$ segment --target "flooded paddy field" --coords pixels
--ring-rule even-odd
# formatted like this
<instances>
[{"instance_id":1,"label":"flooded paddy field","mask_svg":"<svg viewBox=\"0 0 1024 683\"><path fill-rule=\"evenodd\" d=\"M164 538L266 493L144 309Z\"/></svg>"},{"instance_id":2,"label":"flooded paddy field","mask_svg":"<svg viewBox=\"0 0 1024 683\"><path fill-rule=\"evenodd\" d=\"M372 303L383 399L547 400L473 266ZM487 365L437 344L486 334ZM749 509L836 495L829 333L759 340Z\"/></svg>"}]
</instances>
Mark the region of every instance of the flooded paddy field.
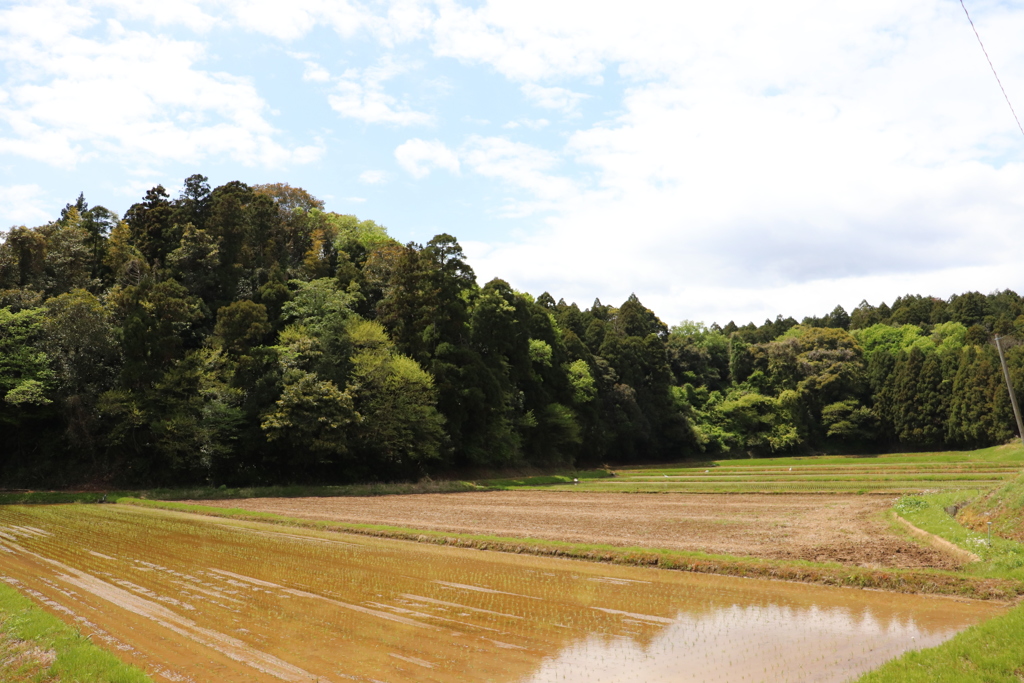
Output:
<instances>
[{"instance_id":1,"label":"flooded paddy field","mask_svg":"<svg viewBox=\"0 0 1024 683\"><path fill-rule=\"evenodd\" d=\"M119 506L0 507L0 577L126 660L142 666L158 681L481 681L537 683L547 681L844 681L910 649L934 646L962 629L1006 610L995 604L684 573L504 554L263 525Z\"/></svg>"},{"instance_id":2,"label":"flooded paddy field","mask_svg":"<svg viewBox=\"0 0 1024 683\"><path fill-rule=\"evenodd\" d=\"M943 551L920 545L894 532L879 515L895 502L896 497L843 495L672 494L654 495L544 491L497 491L450 494L428 494L366 498L267 498L221 501L201 501L201 505L239 508L308 519L386 525L451 532L670 549L781 559L837 562L854 566L955 569L963 560Z\"/></svg>"}]
</instances>

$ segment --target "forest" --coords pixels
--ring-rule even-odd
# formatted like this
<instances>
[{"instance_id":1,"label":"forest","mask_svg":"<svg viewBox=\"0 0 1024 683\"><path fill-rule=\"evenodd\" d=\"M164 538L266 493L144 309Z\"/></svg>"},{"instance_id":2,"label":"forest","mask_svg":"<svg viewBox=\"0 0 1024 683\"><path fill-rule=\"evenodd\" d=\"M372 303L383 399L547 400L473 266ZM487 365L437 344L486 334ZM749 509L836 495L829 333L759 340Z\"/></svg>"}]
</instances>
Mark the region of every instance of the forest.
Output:
<instances>
[{"instance_id":1,"label":"forest","mask_svg":"<svg viewBox=\"0 0 1024 683\"><path fill-rule=\"evenodd\" d=\"M0 487L239 485L407 480L448 473L523 467L549 468L786 453L971 448L1001 443L1014 436L1014 420L992 337L1002 335L1015 387L1024 382L1024 299L1011 291L959 294L947 299L910 294L876 307L865 301L848 313L840 306L822 317L782 318L741 326L682 321L670 327L633 295L616 307L596 300L584 310L547 292L534 297L497 278L481 286L454 236L439 234L425 244L400 244L375 222L325 211L323 202L289 184L210 186L206 177L194 174L176 199L159 185L121 216L80 196L46 226L10 228L0 240Z\"/></svg>"}]
</instances>

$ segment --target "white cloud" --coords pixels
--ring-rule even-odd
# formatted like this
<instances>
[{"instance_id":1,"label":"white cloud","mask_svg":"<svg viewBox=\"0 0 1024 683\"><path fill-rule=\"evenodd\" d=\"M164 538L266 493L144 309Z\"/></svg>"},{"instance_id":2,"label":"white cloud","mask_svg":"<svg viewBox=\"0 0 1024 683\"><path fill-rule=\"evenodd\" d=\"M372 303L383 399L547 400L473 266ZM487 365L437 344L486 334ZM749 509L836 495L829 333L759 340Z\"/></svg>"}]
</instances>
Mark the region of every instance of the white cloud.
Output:
<instances>
[{"instance_id":1,"label":"white cloud","mask_svg":"<svg viewBox=\"0 0 1024 683\"><path fill-rule=\"evenodd\" d=\"M223 155L250 163L296 163L321 156L321 143L295 149L282 142L252 81L208 70L204 45L137 31L138 22L226 30L233 24L284 41L296 41L323 25L345 38L341 54L353 68L332 77L327 56L298 55L310 83L333 83L329 103L342 116L362 122L437 126L436 140L411 139L393 151L400 166L418 179L439 168L489 181L501 192L482 192L477 206L487 215L533 216L534 235L486 245L470 240L478 273L504 276L520 288L579 299L620 301L633 290L669 320L702 316L709 321L824 312L859 291L890 300L900 293L1010 286L1024 289L1024 276L1010 266L1024 255L1015 238L1024 227L1024 156L1016 128L958 5L937 0L865 0L855 3L796 0L781 6L752 1L698 5L638 0L626 12L606 3L527 0L395 0L390 2L229 0L185 3L181 19L153 0L132 7L128 0L105 0L119 21L98 24L96 6L42 0L0 10L0 137L0 150L67 166L80 159L123 157L159 168L160 159L195 160ZM1024 11L1012 4L979 5L974 16L1011 97L1024 109ZM509 109L466 108L438 120L421 102L440 99L426 84L451 78L452 93L469 92L470 77L508 80L478 91L512 98ZM516 88L531 104L566 114L577 130L529 136L549 146L527 145L515 137L548 124L515 110ZM469 115L504 121L505 137L471 136L446 124L486 122ZM399 78L414 69L400 55L421 58L414 87ZM365 171L359 181L370 184L388 180L382 171ZM370 62L378 48L397 57ZM461 67L438 73L450 58ZM370 156L358 168L379 167Z\"/></svg>"},{"instance_id":2,"label":"white cloud","mask_svg":"<svg viewBox=\"0 0 1024 683\"><path fill-rule=\"evenodd\" d=\"M313 61L305 60L304 67L303 80L315 82L326 82L330 81L330 74L327 69Z\"/></svg>"},{"instance_id":3,"label":"white cloud","mask_svg":"<svg viewBox=\"0 0 1024 683\"><path fill-rule=\"evenodd\" d=\"M428 176L433 168L442 168L458 175L460 168L460 163L457 155L441 142L436 140L430 141L415 138L409 140L395 149L395 157L401 167L418 179Z\"/></svg>"},{"instance_id":4,"label":"white cloud","mask_svg":"<svg viewBox=\"0 0 1024 683\"><path fill-rule=\"evenodd\" d=\"M387 4L388 8L387 16L373 20L371 29L379 41L387 47L393 47L398 44L410 41L423 36L432 25L434 20L433 3L428 0L392 0Z\"/></svg>"},{"instance_id":5,"label":"white cloud","mask_svg":"<svg viewBox=\"0 0 1024 683\"><path fill-rule=\"evenodd\" d=\"M501 128L508 129L516 129L522 127L534 130L539 130L546 127L551 123L546 119L531 119L523 118L505 123Z\"/></svg>"},{"instance_id":6,"label":"white cloud","mask_svg":"<svg viewBox=\"0 0 1024 683\"><path fill-rule=\"evenodd\" d=\"M575 183L567 177L555 175L549 172L561 163L559 156L541 148L499 137L484 137L475 135L470 137L460 150L460 157L475 173L502 181L507 187L527 192L529 199L508 199L504 214L511 216L519 216L563 206L579 193Z\"/></svg>"},{"instance_id":7,"label":"white cloud","mask_svg":"<svg viewBox=\"0 0 1024 683\"><path fill-rule=\"evenodd\" d=\"M43 223L52 218L49 211L44 208L48 203L45 199L45 191L38 184L21 184L0 187L0 229L21 224L31 225Z\"/></svg>"},{"instance_id":8,"label":"white cloud","mask_svg":"<svg viewBox=\"0 0 1024 683\"><path fill-rule=\"evenodd\" d=\"M384 83L409 70L408 66L400 64L389 58L385 58L378 65L361 70L357 69L349 69L339 78L335 93L328 97L329 105L341 115L370 123L388 123L402 126L431 124L435 118L429 114L413 110L406 103L399 103L396 98L384 92Z\"/></svg>"},{"instance_id":9,"label":"white cloud","mask_svg":"<svg viewBox=\"0 0 1024 683\"><path fill-rule=\"evenodd\" d=\"M110 26L106 39L82 37L97 21L87 10L55 2L45 4L15 6L0 12L0 56L8 77L3 86L7 96L0 104L0 118L11 131L0 137L0 151L24 156L65 168L73 168L80 162L99 155L122 157L122 162L164 160L193 163L211 156L226 156L247 164L276 165L310 161L321 152L309 147L290 149L275 140L278 133L265 119L266 104L247 79L197 68L206 55L201 44Z\"/></svg>"},{"instance_id":10,"label":"white cloud","mask_svg":"<svg viewBox=\"0 0 1024 683\"><path fill-rule=\"evenodd\" d=\"M380 170L366 170L360 174L359 181L368 184L382 184L387 182L389 178L387 172Z\"/></svg>"},{"instance_id":11,"label":"white cloud","mask_svg":"<svg viewBox=\"0 0 1024 683\"><path fill-rule=\"evenodd\" d=\"M289 151L288 160L297 165L302 165L312 163L323 158L326 152L323 144L317 144L298 147L294 148Z\"/></svg>"},{"instance_id":12,"label":"white cloud","mask_svg":"<svg viewBox=\"0 0 1024 683\"><path fill-rule=\"evenodd\" d=\"M209 14L201 7L202 3L195 0L177 0L172 3L165 0L93 0L90 4L99 7L108 7L115 10L119 16L132 19L148 20L160 26L171 25L182 25L198 33L206 32L222 24L220 19Z\"/></svg>"},{"instance_id":13,"label":"white cloud","mask_svg":"<svg viewBox=\"0 0 1024 683\"><path fill-rule=\"evenodd\" d=\"M304 36L318 24L327 25L343 37L351 37L359 30L375 23L373 15L361 6L344 0L294 0L286 4L272 0L226 0L225 3L237 23L245 28L286 41L294 41Z\"/></svg>"},{"instance_id":14,"label":"white cloud","mask_svg":"<svg viewBox=\"0 0 1024 683\"><path fill-rule=\"evenodd\" d=\"M303 38L318 25L326 26L334 30L340 37L348 39L363 31L369 32L375 39L388 48L420 38L428 32L435 19L432 0L390 0L384 3L362 3L345 0L293 0L286 4L272 0L223 0L236 23L249 30L289 42ZM383 13L372 11L387 8Z\"/></svg>"},{"instance_id":15,"label":"white cloud","mask_svg":"<svg viewBox=\"0 0 1024 683\"><path fill-rule=\"evenodd\" d=\"M607 47L590 35L596 15L612 29L615 23L608 15L625 18L636 12L632 5L629 12L596 12L594 3L572 2L542 2L538 0L504 0L487 2L474 9L450 0L442 0L438 5L438 15L432 25L435 55L456 58L463 62L488 64L510 79L520 81L534 81L549 77L599 74L604 68L602 61ZM668 8L663 5L658 9L664 13Z\"/></svg>"},{"instance_id":16,"label":"white cloud","mask_svg":"<svg viewBox=\"0 0 1024 683\"><path fill-rule=\"evenodd\" d=\"M529 82L521 87L523 94L536 105L541 107L560 111L565 114L572 114L576 112L581 101L590 97L589 95L572 91L561 87L542 87Z\"/></svg>"},{"instance_id":17,"label":"white cloud","mask_svg":"<svg viewBox=\"0 0 1024 683\"><path fill-rule=\"evenodd\" d=\"M587 305L595 295L617 303L634 291L669 320L700 315L720 322L828 312L838 302L851 309L864 296L890 300L909 291L942 295L973 289L1024 287L1024 277L1014 265L1024 254L1016 238L1024 227L1024 159L1017 131L959 7L927 0L842 5L804 0L782 8L753 2L737 6L678 6L639 2L626 14L559 2L539 25L540 2L495 0L473 9L443 3L436 44L439 54L490 66L514 81L596 77L615 67L628 86L612 119L580 128L546 163L519 165L493 152L482 155L497 162L473 163L463 150L463 165L521 188L549 216L532 237L487 245L470 241L473 264L482 277L500 276L529 291L548 290ZM1024 98L1024 46L1014 37L1024 30L1024 12L993 5L978 23L1011 94ZM561 187L551 182L554 155L563 158Z\"/></svg>"}]
</instances>

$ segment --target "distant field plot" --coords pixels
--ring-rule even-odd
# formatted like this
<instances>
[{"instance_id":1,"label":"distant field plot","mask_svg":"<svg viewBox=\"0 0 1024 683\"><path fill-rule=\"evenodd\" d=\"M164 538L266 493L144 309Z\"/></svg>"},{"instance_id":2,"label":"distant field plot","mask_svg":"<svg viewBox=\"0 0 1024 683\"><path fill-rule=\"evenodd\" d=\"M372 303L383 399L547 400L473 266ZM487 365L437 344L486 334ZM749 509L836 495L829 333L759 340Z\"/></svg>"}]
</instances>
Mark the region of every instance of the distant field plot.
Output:
<instances>
[{"instance_id":1,"label":"distant field plot","mask_svg":"<svg viewBox=\"0 0 1024 683\"><path fill-rule=\"evenodd\" d=\"M605 681L680 681L682 671L693 681L787 680L845 681L911 649L939 644L964 628L1007 611L1001 605L791 583L703 575L470 550L106 505L0 507L0 579L162 682L222 681L235 683L381 681L402 682L587 683Z\"/></svg>"},{"instance_id":2,"label":"distant field plot","mask_svg":"<svg viewBox=\"0 0 1024 683\"><path fill-rule=\"evenodd\" d=\"M204 501L207 506L235 508L305 519L361 524L380 524L405 528L629 547L659 548L786 560L830 561L852 566L954 569L962 563L937 549L922 546L894 532L881 516L897 497L842 495L724 495L720 494L650 495L579 491L517 490L366 498L272 498L237 501Z\"/></svg>"},{"instance_id":3,"label":"distant field plot","mask_svg":"<svg viewBox=\"0 0 1024 683\"><path fill-rule=\"evenodd\" d=\"M925 493L968 489L987 490L1014 478L1024 466L1024 449L1019 446L1004 446L976 451L864 456L819 456L722 460L703 463L683 463L612 470L615 476L601 479L581 479L579 483L550 486L545 488L601 492L793 493Z\"/></svg>"}]
</instances>

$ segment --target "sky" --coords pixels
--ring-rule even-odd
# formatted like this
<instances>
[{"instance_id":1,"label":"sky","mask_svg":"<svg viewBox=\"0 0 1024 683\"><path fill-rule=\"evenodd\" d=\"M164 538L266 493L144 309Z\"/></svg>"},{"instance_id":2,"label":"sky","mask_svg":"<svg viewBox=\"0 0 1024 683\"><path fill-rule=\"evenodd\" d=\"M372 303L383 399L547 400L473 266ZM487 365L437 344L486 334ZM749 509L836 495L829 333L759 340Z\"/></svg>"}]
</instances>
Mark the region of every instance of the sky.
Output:
<instances>
[{"instance_id":1,"label":"sky","mask_svg":"<svg viewBox=\"0 0 1024 683\"><path fill-rule=\"evenodd\" d=\"M589 306L596 299L617 306L633 292L669 325L683 321L757 323L780 314L800 318L912 293L939 296L1010 289L1024 294L1024 140L958 0L800 0L700 3L688 1L459 0L210 0L0 0L0 228L48 223L79 194L120 214L158 183L176 196L185 177L200 172L213 184L283 182L304 188L334 211L377 221L397 240L423 243L442 231L458 237L481 284L498 276L519 290ZM1024 2L965 1L1011 102L1024 114Z\"/></svg>"}]
</instances>

